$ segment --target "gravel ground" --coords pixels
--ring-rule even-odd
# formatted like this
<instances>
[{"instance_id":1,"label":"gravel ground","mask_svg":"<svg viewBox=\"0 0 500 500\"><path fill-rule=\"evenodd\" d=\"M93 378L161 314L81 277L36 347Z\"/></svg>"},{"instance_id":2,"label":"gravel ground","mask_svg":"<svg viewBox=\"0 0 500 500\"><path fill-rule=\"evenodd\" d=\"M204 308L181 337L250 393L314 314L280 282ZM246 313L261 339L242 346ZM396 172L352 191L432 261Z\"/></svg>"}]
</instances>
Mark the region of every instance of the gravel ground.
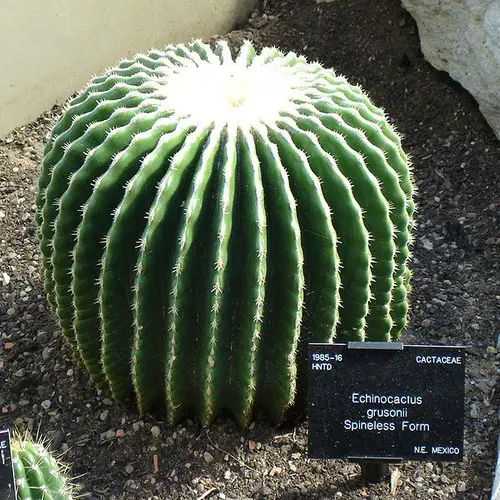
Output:
<instances>
[{"instance_id":1,"label":"gravel ground","mask_svg":"<svg viewBox=\"0 0 500 500\"><path fill-rule=\"evenodd\" d=\"M393 467L391 482L368 486L360 482L358 465L340 461L309 461L306 456L307 423L291 417L281 428L271 428L260 418L243 433L228 419L220 419L208 431L189 420L174 429L113 403L108 394L93 390L84 372L76 366L48 310L40 278L34 218L36 185L44 138L60 111L57 107L0 141L0 424L43 433L71 465L83 499L174 499L315 498L488 499L492 482L498 420L500 266L500 145L478 111L476 102L457 84L425 63L420 52L416 26L397 1L345 0L318 4L312 0L268 1L243 28L227 36L235 46L244 38L252 38L257 46L276 45L285 50L294 50L334 68L367 90L376 104L384 106L404 136L404 147L412 155L418 192L418 225L413 256L414 284L411 324L404 337L405 343L466 345L467 349L465 460L457 464L411 462Z\"/></svg>"}]
</instances>

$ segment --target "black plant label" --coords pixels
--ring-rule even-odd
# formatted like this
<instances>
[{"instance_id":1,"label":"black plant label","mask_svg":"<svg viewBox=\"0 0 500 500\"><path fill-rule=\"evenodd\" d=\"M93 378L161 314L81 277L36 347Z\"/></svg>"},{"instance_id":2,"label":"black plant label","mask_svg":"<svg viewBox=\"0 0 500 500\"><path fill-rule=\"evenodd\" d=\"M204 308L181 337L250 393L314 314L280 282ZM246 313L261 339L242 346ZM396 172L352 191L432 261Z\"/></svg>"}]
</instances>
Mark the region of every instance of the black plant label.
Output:
<instances>
[{"instance_id":1,"label":"black plant label","mask_svg":"<svg viewBox=\"0 0 500 500\"><path fill-rule=\"evenodd\" d=\"M309 457L321 459L336 458L358 460L381 459L390 460L445 461L454 462L463 460L465 357L465 349L461 347L439 346L404 346L400 343L365 343L354 342L347 344L309 344Z\"/></svg>"},{"instance_id":2,"label":"black plant label","mask_svg":"<svg viewBox=\"0 0 500 500\"><path fill-rule=\"evenodd\" d=\"M0 429L0 498L3 500L16 500L16 495L15 478L14 474L10 438L10 433L9 429Z\"/></svg>"}]
</instances>

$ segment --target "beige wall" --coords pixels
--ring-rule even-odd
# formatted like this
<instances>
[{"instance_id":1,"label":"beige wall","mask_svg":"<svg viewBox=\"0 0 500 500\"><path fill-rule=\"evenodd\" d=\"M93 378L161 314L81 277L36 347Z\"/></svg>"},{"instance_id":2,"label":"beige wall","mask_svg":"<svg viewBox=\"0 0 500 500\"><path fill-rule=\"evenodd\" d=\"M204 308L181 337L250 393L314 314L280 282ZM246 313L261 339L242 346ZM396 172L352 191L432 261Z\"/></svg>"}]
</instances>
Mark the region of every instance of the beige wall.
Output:
<instances>
[{"instance_id":1,"label":"beige wall","mask_svg":"<svg viewBox=\"0 0 500 500\"><path fill-rule=\"evenodd\" d=\"M188 41L194 38L204 38L228 32L236 22L245 17L258 0L0 0L0 137L4 136L13 129L34 119L57 102L63 101L87 82L91 76L116 63L119 59L173 42Z\"/></svg>"}]
</instances>

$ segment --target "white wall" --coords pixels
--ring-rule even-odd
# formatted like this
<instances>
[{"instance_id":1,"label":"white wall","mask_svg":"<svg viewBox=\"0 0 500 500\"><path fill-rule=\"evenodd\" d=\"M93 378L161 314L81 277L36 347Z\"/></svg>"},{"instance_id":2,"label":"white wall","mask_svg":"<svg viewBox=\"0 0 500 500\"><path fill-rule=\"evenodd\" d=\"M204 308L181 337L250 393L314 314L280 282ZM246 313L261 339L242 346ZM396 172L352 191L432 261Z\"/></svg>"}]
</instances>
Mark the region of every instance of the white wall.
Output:
<instances>
[{"instance_id":1,"label":"white wall","mask_svg":"<svg viewBox=\"0 0 500 500\"><path fill-rule=\"evenodd\" d=\"M61 102L84 85L91 76L114 64L122 58L173 42L188 41L194 38L205 38L230 31L236 22L244 18L256 4L258 0L0 0L0 137L4 136L13 129L34 119L57 102Z\"/></svg>"}]
</instances>

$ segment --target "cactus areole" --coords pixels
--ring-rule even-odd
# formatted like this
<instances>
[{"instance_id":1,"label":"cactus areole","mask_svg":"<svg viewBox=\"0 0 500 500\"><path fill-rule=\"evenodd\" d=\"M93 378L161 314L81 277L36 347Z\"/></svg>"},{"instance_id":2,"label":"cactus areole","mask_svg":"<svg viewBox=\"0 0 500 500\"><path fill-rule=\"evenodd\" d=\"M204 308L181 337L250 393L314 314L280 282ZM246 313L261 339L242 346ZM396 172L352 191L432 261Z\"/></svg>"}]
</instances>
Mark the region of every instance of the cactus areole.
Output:
<instances>
[{"instance_id":1,"label":"cactus areole","mask_svg":"<svg viewBox=\"0 0 500 500\"><path fill-rule=\"evenodd\" d=\"M335 340L389 340L398 338L406 323L410 274L407 264L414 208L408 160L383 111L373 105L362 91L331 71L294 54L267 47L257 54L250 42L244 44L234 59L226 43L211 47L198 41L186 45L175 45L124 61L95 79L65 108L45 149L37 200L39 233L47 298L71 347L98 387L109 387L116 400L135 401L141 411L160 412L170 424L193 410L205 426L226 408L242 426L249 422L254 408L261 407L272 421L279 421L288 406L305 401L307 342L331 342Z\"/></svg>"}]
</instances>

